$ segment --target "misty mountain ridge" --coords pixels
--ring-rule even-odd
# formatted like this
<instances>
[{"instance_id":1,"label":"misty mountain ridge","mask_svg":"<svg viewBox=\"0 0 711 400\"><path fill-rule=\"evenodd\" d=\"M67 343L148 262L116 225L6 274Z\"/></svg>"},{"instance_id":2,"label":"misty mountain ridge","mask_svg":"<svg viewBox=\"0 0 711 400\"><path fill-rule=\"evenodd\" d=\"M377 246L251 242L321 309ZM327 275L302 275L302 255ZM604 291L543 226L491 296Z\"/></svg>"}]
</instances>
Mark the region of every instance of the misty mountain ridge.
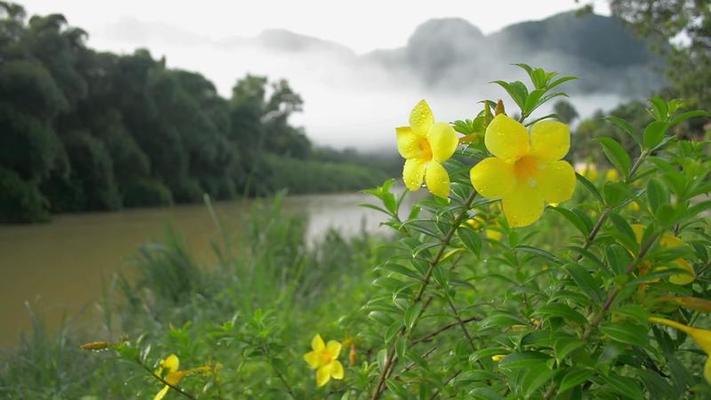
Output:
<instances>
[{"instance_id":1,"label":"misty mountain ridge","mask_svg":"<svg viewBox=\"0 0 711 400\"><path fill-rule=\"evenodd\" d=\"M420 25L403 48L391 50L379 50L363 56L392 69L404 68L424 80L428 85L446 90L469 87L474 80L479 82L500 79L502 71L508 70L508 65L522 62L581 78L567 87L570 92L592 92L611 93L634 97L643 96L662 86L663 81L658 71L662 61L648 49L647 43L640 39L619 19L592 14L578 16L574 11L558 14L540 21L529 21L511 25L497 32L485 35L474 25L461 18L432 19Z\"/></svg>"},{"instance_id":2,"label":"misty mountain ridge","mask_svg":"<svg viewBox=\"0 0 711 400\"><path fill-rule=\"evenodd\" d=\"M156 53L166 55L169 64L180 68L199 71L215 82L221 94L229 96L236 79L247 73L287 79L305 100L304 113L293 116L296 122L304 126L309 137L321 145L367 149L391 148L393 144L390 129L406 118L409 105L424 97L430 101L439 119L452 120L470 116L475 102L484 98L500 98L505 96L502 89L488 82L499 79L526 80L525 73L511 64L522 62L580 78L563 86L582 117L588 116L598 109L609 110L621 102L646 96L665 83L660 73L661 61L619 19L591 14L579 16L574 11L557 14L542 20L517 23L487 35L466 19L458 18L431 19L419 25L403 47L358 54L348 47L333 41L280 29L267 30L256 36L235 36L216 39L174 27L124 19L108 31L110 40L120 41L122 47L149 47ZM539 112L545 114L551 109L544 106Z\"/></svg>"}]
</instances>

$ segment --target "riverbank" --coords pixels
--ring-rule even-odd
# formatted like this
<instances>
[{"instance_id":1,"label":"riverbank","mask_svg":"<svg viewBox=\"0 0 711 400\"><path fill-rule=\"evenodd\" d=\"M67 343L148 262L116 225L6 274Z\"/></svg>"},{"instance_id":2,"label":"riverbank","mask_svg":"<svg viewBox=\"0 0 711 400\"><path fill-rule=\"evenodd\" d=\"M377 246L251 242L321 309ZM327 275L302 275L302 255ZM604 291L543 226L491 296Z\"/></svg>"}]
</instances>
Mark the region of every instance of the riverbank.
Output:
<instances>
[{"instance_id":1,"label":"riverbank","mask_svg":"<svg viewBox=\"0 0 711 400\"><path fill-rule=\"evenodd\" d=\"M182 205L167 208L133 209L116 212L69 214L56 216L49 224L19 225L0 225L0 272L4 278L0 282L0 293L4 294L0 307L0 348L16 345L20 332L31 329L32 319L25 306L26 301L43 316L50 330L57 330L66 314L81 321L95 319L90 304L98 300L113 274L130 269L135 263L137 249L143 244L163 241L170 229L183 239L190 254L200 265L214 265L217 261L211 245L220 241L220 233L205 205ZM322 239L330 229L336 229L346 237L353 237L362 231L377 232L380 219L377 212L357 206L367 200L367 196L359 193L286 196L284 200L284 211L290 214L304 216L307 221L304 228L304 243L312 244ZM244 228L251 208L258 203L269 203L270 199L215 202L214 209L225 229L236 242L243 240Z\"/></svg>"}]
</instances>

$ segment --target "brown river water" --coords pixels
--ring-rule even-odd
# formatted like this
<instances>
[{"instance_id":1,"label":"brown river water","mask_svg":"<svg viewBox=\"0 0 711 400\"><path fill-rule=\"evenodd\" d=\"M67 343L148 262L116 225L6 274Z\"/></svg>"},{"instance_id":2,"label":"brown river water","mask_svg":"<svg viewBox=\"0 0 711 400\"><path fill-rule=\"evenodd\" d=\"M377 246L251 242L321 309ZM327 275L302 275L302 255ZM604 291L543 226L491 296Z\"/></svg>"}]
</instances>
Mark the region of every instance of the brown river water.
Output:
<instances>
[{"instance_id":1,"label":"brown river water","mask_svg":"<svg viewBox=\"0 0 711 400\"><path fill-rule=\"evenodd\" d=\"M0 348L10 347L17 343L20 334L30 328L32 320L27 306L46 321L50 329L57 329L63 318L78 319L90 313L102 293L102 282L108 282L113 274L129 266L131 258L142 243L163 239L169 226L183 237L197 260L207 264L213 260L209 244L219 236L205 204L152 209L136 209L106 213L87 213L55 216L50 223L30 225L0 225ZM371 202L370 197L362 194L331 194L321 195L288 196L284 201L284 208L289 211L303 213L308 217L307 240L316 241L330 226L347 235L357 234L363 228L371 232L377 230L383 214L357 206L364 202ZM239 235L239 227L249 209L250 200L215 203L215 210L227 228Z\"/></svg>"}]
</instances>

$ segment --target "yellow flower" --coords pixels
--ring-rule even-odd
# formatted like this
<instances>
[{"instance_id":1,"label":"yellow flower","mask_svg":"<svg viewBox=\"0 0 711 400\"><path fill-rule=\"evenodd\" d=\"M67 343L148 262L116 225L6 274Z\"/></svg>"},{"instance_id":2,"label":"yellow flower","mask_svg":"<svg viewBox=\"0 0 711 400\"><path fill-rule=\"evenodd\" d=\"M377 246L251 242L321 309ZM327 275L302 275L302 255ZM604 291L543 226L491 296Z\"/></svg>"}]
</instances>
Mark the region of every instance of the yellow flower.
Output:
<instances>
[{"instance_id":1,"label":"yellow flower","mask_svg":"<svg viewBox=\"0 0 711 400\"><path fill-rule=\"evenodd\" d=\"M696 276L693 266L686 260L682 258L678 258L673 261L674 267L685 270L687 272L682 272L669 276L669 282L678 285L685 285L694 281ZM659 241L660 246L668 248L674 248L682 246L684 244L682 240L670 233L666 232L662 236ZM644 225L638 224L633 224L631 227L635 234L636 239L638 243L641 243L643 234L645 228ZM648 263L643 264L641 269L650 269L652 266ZM656 268L659 270L667 269L662 266Z\"/></svg>"},{"instance_id":2,"label":"yellow flower","mask_svg":"<svg viewBox=\"0 0 711 400\"><path fill-rule=\"evenodd\" d=\"M502 354L498 354L496 355L491 356L491 360L494 362L500 362L507 356Z\"/></svg>"},{"instance_id":3,"label":"yellow flower","mask_svg":"<svg viewBox=\"0 0 711 400\"><path fill-rule=\"evenodd\" d=\"M627 207L629 211L636 212L638 212L640 209L640 204L635 201L633 201L629 203Z\"/></svg>"},{"instance_id":4,"label":"yellow flower","mask_svg":"<svg viewBox=\"0 0 711 400\"><path fill-rule=\"evenodd\" d=\"M317 334L311 341L312 351L304 355L304 359L309 365L310 369L317 369L316 376L316 382L319 387L324 386L332 378L340 380L344 378L344 369L342 365L337 359L340 353L342 346L338 341L332 340L325 344L322 338Z\"/></svg>"},{"instance_id":5,"label":"yellow flower","mask_svg":"<svg viewBox=\"0 0 711 400\"><path fill-rule=\"evenodd\" d=\"M181 382L184 377L198 373L211 373L215 371L215 367L203 366L186 370L179 370L179 359L175 354L171 354L160 362L159 366L155 373L157 376L161 377L164 381L173 386L177 386ZM170 389L170 385L166 385L155 395L154 400L161 400L167 394Z\"/></svg>"},{"instance_id":6,"label":"yellow flower","mask_svg":"<svg viewBox=\"0 0 711 400\"><path fill-rule=\"evenodd\" d=\"M180 382L185 375L184 371L179 371L179 359L175 354L171 354L159 363L160 364L156 374L162 378L168 383L175 386ZM170 389L170 386L166 385L155 395L154 400L161 400L167 393Z\"/></svg>"},{"instance_id":7,"label":"yellow flower","mask_svg":"<svg viewBox=\"0 0 711 400\"><path fill-rule=\"evenodd\" d=\"M474 230L479 230L486 222L481 216L477 216L473 219L469 219L465 222ZM493 229L486 229L485 234L488 239L496 241L500 241L503 235L499 230ZM494 222L493 226L498 227L499 225L498 223Z\"/></svg>"},{"instance_id":8,"label":"yellow flower","mask_svg":"<svg viewBox=\"0 0 711 400\"><path fill-rule=\"evenodd\" d=\"M688 334L707 355L711 356L711 331L690 327L674 321L662 318L650 317L648 321L658 324L668 326ZM704 375L707 382L711 383L711 358L707 358L704 369Z\"/></svg>"},{"instance_id":9,"label":"yellow flower","mask_svg":"<svg viewBox=\"0 0 711 400\"><path fill-rule=\"evenodd\" d=\"M421 100L413 109L409 118L410 126L396 128L397 147L401 156L406 159L403 170L403 179L407 188L412 191L416 191L421 187L423 180L431 193L442 198L448 198L450 182L448 173L441 163L450 158L458 146L458 139L454 130L448 123L435 122L431 109L425 101Z\"/></svg>"},{"instance_id":10,"label":"yellow flower","mask_svg":"<svg viewBox=\"0 0 711 400\"><path fill-rule=\"evenodd\" d=\"M614 182L619 181L619 174L617 170L613 168L611 168L606 171L606 180L609 181Z\"/></svg>"},{"instance_id":11,"label":"yellow flower","mask_svg":"<svg viewBox=\"0 0 711 400\"><path fill-rule=\"evenodd\" d=\"M495 156L484 159L473 167L470 172L471 181L475 189L484 197L502 199L503 211L510 226L519 227L530 225L540 217L546 203L558 203L570 199L575 188L576 181L574 169L568 162L560 160L567 154L570 144L570 134L568 126L558 121L547 120L538 122L531 127L530 134L522 124L504 114L498 114L487 128L484 139L487 149Z\"/></svg>"}]
</instances>

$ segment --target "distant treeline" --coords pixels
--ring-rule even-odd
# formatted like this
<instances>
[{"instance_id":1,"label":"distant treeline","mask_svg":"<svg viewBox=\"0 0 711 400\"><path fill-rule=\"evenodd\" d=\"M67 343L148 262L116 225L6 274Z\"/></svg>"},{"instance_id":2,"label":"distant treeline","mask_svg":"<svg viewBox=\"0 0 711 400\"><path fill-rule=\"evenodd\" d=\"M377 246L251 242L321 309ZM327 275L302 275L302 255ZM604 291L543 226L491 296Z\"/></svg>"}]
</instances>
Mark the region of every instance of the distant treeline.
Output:
<instances>
[{"instance_id":1,"label":"distant treeline","mask_svg":"<svg viewBox=\"0 0 711 400\"><path fill-rule=\"evenodd\" d=\"M366 165L364 156L355 153L315 148L301 129L289 124L289 115L302 110L302 99L285 80L271 82L267 78L249 75L236 82L230 99L220 97L212 83L200 74L166 67L165 59L155 60L147 50L137 50L131 56L93 51L85 45L87 32L68 25L64 16L56 14L26 18L25 9L15 4L0 1L0 221L19 222L43 220L53 213L93 210L115 210L124 207L152 206L200 201L204 192L217 199L227 199L242 195L264 195L285 187L295 192L346 190L357 189L380 182L385 178L387 163Z\"/></svg>"}]
</instances>

